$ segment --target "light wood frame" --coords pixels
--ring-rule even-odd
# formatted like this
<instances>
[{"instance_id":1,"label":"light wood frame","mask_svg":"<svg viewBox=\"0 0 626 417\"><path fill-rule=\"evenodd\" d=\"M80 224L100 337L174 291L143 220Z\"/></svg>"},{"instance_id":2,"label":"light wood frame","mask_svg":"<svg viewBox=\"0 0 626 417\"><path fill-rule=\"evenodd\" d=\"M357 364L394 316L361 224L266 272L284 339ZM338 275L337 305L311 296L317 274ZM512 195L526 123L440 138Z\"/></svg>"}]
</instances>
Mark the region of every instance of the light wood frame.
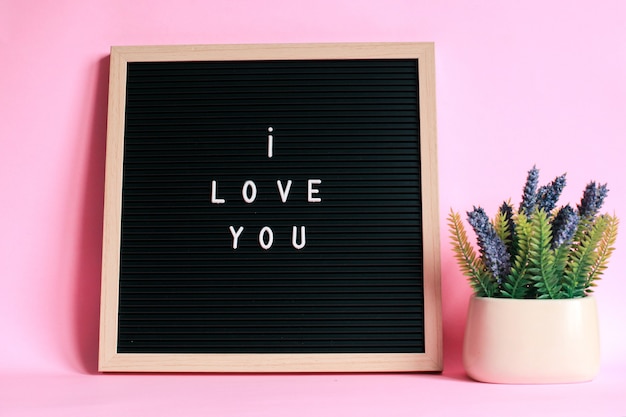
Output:
<instances>
[{"instance_id":1,"label":"light wood frame","mask_svg":"<svg viewBox=\"0 0 626 417\"><path fill-rule=\"evenodd\" d=\"M433 43L378 43L352 44L288 44L242 45L166 46L133 46L111 47L104 220L99 365L99 371L186 372L396 372L441 371L443 364L440 274L440 258L436 134L434 47ZM286 59L418 59L422 190L425 353L335 354L144 354L138 353L126 354L117 352L122 183L127 63L132 62L184 61L281 60Z\"/></svg>"}]
</instances>

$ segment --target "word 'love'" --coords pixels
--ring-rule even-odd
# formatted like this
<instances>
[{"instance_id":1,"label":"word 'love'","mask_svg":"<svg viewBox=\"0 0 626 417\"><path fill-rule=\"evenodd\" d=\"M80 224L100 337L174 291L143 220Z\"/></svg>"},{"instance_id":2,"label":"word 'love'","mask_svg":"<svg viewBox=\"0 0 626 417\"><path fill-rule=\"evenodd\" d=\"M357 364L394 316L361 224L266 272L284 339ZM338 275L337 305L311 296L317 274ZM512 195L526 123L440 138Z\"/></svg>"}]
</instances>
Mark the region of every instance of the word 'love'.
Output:
<instances>
[{"instance_id":1,"label":"word 'love'","mask_svg":"<svg viewBox=\"0 0 626 417\"><path fill-rule=\"evenodd\" d=\"M241 191L242 198L244 202L249 204L254 202L257 196L258 190L255 182L251 180L246 180L242 186ZM313 196L319 193L319 189L313 187L322 183L321 179L308 179L307 184L307 201L310 203L320 203L322 198ZM281 200L284 204L287 202L293 182L291 179L287 181L286 185L283 185L282 180L276 180L277 190ZM222 204L226 203L226 200L218 197L218 182L215 180L211 180L211 203L216 204Z\"/></svg>"}]
</instances>

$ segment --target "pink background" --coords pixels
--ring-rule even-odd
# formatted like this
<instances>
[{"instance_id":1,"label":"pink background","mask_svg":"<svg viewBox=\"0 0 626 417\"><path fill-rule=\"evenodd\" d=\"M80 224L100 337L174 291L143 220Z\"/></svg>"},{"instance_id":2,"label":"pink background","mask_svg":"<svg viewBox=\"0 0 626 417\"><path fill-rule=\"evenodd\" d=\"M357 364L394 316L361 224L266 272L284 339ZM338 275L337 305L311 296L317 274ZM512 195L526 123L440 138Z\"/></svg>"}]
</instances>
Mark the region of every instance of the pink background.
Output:
<instances>
[{"instance_id":1,"label":"pink background","mask_svg":"<svg viewBox=\"0 0 626 417\"><path fill-rule=\"evenodd\" d=\"M619 237L616 253L597 292L601 315L602 371L593 383L545 386L507 386L480 384L466 380L459 359L469 289L452 259L444 220L450 208L463 211L481 203L491 214L504 198L518 202L527 170L537 163L544 182L568 171L568 186L561 201L577 202L588 180L607 182L611 191L604 209L626 216L626 3L622 0L528 1L320 0L177 0L60 0L52 2L29 0L0 0L0 241L0 416L218 415L223 416L352 415L367 416L512 415L626 416L625 255L626 230ZM435 41L436 59L445 367L443 375L100 375L96 373L109 49L111 45L241 43L362 42Z\"/></svg>"}]
</instances>

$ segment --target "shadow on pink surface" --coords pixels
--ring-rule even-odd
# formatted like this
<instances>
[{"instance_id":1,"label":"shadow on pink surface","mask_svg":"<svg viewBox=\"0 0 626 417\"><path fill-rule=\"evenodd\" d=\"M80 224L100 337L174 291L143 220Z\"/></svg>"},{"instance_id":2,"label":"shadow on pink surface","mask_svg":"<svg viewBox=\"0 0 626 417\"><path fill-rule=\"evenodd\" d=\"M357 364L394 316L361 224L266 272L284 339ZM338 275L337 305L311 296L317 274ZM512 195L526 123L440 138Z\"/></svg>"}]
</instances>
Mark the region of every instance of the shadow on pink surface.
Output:
<instances>
[{"instance_id":1,"label":"shadow on pink surface","mask_svg":"<svg viewBox=\"0 0 626 417\"><path fill-rule=\"evenodd\" d=\"M90 374L97 374L100 292L101 263L104 187L104 176L109 67L109 57L105 56L96 63L95 90L90 134L86 139L87 143L85 180L84 181L82 218L80 222L79 251L76 266L74 308L74 333L78 371Z\"/></svg>"}]
</instances>

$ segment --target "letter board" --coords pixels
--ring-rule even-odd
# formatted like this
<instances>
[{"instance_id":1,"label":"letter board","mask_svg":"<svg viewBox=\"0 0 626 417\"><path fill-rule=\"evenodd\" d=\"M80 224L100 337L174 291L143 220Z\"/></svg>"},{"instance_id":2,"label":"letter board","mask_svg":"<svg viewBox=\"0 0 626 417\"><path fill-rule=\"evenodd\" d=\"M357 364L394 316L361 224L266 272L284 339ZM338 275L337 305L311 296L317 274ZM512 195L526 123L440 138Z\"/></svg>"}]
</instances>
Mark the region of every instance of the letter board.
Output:
<instances>
[{"instance_id":1,"label":"letter board","mask_svg":"<svg viewBox=\"0 0 626 417\"><path fill-rule=\"evenodd\" d=\"M441 316L433 45L428 43L376 44L257 45L112 47L111 58L105 197L100 354L100 371L278 372L387 371L441 371Z\"/></svg>"}]
</instances>

